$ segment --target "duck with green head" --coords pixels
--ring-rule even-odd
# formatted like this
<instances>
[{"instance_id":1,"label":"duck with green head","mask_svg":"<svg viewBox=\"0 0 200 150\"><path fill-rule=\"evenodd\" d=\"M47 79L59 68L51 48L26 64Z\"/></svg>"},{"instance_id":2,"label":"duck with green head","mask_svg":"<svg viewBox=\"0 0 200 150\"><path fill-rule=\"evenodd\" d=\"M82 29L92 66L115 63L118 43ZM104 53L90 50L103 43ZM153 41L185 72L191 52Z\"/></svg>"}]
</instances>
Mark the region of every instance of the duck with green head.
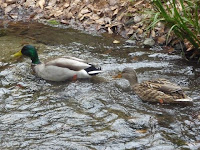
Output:
<instances>
[{"instance_id":1,"label":"duck with green head","mask_svg":"<svg viewBox=\"0 0 200 150\"><path fill-rule=\"evenodd\" d=\"M64 81L69 79L82 78L89 78L94 75L96 75L101 72L101 68L98 68L91 64L86 63L84 60L72 57L62 58L58 58L51 61L45 63L41 63L38 56L37 52L34 46L30 45L25 45L21 50L13 55L13 57L16 57L24 55L28 57L32 60L32 66L33 70L36 74L38 76L46 80L53 81Z\"/></svg>"}]
</instances>

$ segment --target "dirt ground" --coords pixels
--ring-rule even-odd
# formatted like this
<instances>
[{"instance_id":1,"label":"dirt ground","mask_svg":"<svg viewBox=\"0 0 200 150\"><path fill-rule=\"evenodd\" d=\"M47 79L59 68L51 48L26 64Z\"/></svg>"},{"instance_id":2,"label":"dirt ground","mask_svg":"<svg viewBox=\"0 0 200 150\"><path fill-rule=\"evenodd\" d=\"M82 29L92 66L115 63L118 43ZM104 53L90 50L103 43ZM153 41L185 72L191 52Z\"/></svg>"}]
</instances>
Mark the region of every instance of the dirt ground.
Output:
<instances>
[{"instance_id":1,"label":"dirt ground","mask_svg":"<svg viewBox=\"0 0 200 150\"><path fill-rule=\"evenodd\" d=\"M152 6L149 1L143 0L78 0L5 0L0 2L0 9L1 19L5 20L4 26L6 26L6 20L23 21L36 21L45 20L52 24L64 24L69 25L75 28L87 31L92 31L101 33L106 32L110 34L116 34L128 39L136 41L142 45L145 45L151 47L156 44L161 45L166 45L166 39L169 29L165 28L164 24L160 23L153 29L147 30L148 27L151 22L150 17L151 17L149 11L152 10ZM169 52L173 51L173 48L169 47ZM174 45L179 42L175 42L171 44Z\"/></svg>"}]
</instances>

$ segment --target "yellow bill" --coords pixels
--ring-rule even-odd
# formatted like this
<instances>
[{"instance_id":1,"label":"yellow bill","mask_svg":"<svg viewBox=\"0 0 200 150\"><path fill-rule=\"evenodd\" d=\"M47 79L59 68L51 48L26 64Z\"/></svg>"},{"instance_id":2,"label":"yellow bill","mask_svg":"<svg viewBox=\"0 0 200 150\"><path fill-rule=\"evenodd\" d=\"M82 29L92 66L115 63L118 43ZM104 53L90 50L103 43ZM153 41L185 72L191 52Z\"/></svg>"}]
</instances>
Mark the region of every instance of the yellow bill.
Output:
<instances>
[{"instance_id":1,"label":"yellow bill","mask_svg":"<svg viewBox=\"0 0 200 150\"><path fill-rule=\"evenodd\" d=\"M13 57L18 57L22 56L21 50L16 53L10 56Z\"/></svg>"}]
</instances>

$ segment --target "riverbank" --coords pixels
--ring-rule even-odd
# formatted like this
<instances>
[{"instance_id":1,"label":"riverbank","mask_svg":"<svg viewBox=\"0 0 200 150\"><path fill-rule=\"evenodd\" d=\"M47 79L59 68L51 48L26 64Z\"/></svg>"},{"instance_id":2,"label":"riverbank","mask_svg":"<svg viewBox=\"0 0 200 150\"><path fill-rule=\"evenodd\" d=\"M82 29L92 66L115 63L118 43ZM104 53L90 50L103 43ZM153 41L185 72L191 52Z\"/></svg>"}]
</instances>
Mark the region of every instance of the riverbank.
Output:
<instances>
[{"instance_id":1,"label":"riverbank","mask_svg":"<svg viewBox=\"0 0 200 150\"><path fill-rule=\"evenodd\" d=\"M31 20L38 20L42 19L51 20L57 20L53 23L60 23L69 25L76 28L88 31L104 32L108 32L110 34L118 34L126 38L130 38L137 41L142 40L146 38L152 38L151 43L146 45L152 46L156 43L160 44L164 44L166 40L164 36L165 32L165 28L163 24L159 24L157 28L153 31L149 32L145 32L149 22L149 15L145 12L152 7L149 2L142 0L134 2L129 1L125 0L103 0L105 1L87 0L82 1L80 0L71 1L69 0L65 1L61 1L51 0L50 1L40 0L36 2L33 0L27 0L25 3L23 0L19 1L15 0L7 0L4 2L0 2L2 18L6 19L30 21Z\"/></svg>"},{"instance_id":2,"label":"riverbank","mask_svg":"<svg viewBox=\"0 0 200 150\"><path fill-rule=\"evenodd\" d=\"M4 2L0 1L0 11L2 15L1 18L5 21L4 26L6 26L6 20L22 21L39 21L44 20L50 24L65 24L70 26L73 28L90 32L102 33L106 32L110 34L114 34L119 35L129 40L130 44L135 44L149 47L153 47L157 45L165 46L162 48L171 53L175 51L175 50L182 51L184 47L182 43L177 39L173 36L167 39L169 29L165 27L165 25L159 22L156 27L150 30L146 30L151 22L151 14L152 6L149 1L140 0L136 1L120 0L105 0L101 1L93 0L77 0L73 1L69 0L62 1L52 0L48 1L42 0L37 1L31 0L22 1L12 0L7 0ZM114 41L117 43L119 41Z\"/></svg>"}]
</instances>

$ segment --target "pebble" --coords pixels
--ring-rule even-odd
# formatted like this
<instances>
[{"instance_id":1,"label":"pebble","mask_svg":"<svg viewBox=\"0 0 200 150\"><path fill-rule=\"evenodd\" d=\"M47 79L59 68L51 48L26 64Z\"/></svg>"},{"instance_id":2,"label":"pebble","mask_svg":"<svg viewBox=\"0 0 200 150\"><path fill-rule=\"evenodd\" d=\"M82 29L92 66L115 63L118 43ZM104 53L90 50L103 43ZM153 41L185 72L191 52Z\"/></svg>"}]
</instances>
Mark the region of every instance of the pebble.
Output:
<instances>
[{"instance_id":1,"label":"pebble","mask_svg":"<svg viewBox=\"0 0 200 150\"><path fill-rule=\"evenodd\" d=\"M136 41L134 40L126 40L125 43L127 45L132 45L130 46L136 45Z\"/></svg>"},{"instance_id":2,"label":"pebble","mask_svg":"<svg viewBox=\"0 0 200 150\"><path fill-rule=\"evenodd\" d=\"M143 19L139 16L135 16L134 18L134 22L137 23L138 23Z\"/></svg>"},{"instance_id":3,"label":"pebble","mask_svg":"<svg viewBox=\"0 0 200 150\"><path fill-rule=\"evenodd\" d=\"M150 47L155 45L155 41L151 38L146 38L143 43L145 46L150 46Z\"/></svg>"},{"instance_id":4,"label":"pebble","mask_svg":"<svg viewBox=\"0 0 200 150\"><path fill-rule=\"evenodd\" d=\"M109 0L109 4L112 6L117 4L118 2L119 4L119 0Z\"/></svg>"}]
</instances>

